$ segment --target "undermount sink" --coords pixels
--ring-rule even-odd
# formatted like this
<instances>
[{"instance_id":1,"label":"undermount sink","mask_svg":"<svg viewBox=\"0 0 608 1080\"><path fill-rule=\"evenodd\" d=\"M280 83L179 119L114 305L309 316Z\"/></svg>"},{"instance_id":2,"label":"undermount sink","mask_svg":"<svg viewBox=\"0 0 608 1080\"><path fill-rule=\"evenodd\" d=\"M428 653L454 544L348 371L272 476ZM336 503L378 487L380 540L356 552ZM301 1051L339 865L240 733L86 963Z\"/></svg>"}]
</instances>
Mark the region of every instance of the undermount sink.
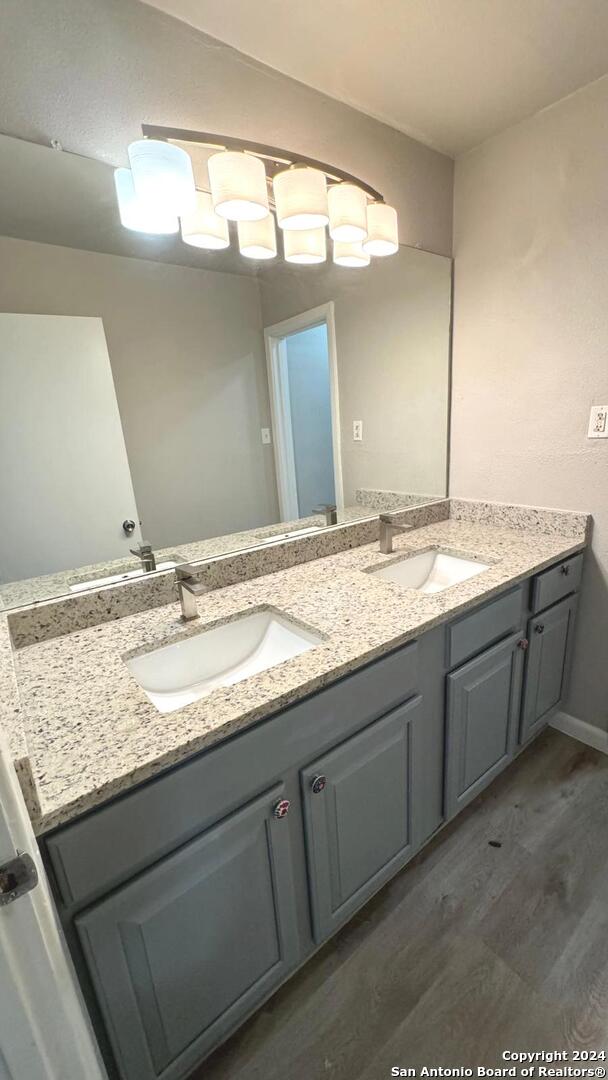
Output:
<instances>
[{"instance_id":1,"label":"undermount sink","mask_svg":"<svg viewBox=\"0 0 608 1080\"><path fill-rule=\"evenodd\" d=\"M427 594L436 593L462 582L490 568L487 564L436 550L429 550L392 563L379 569L371 571L374 575L411 589Z\"/></svg>"},{"instance_id":2,"label":"undermount sink","mask_svg":"<svg viewBox=\"0 0 608 1080\"><path fill-rule=\"evenodd\" d=\"M325 640L321 636L296 624L284 615L268 610L248 614L149 652L125 659L126 666L160 713L172 712L208 695L216 688L230 686L311 649Z\"/></svg>"},{"instance_id":3,"label":"undermount sink","mask_svg":"<svg viewBox=\"0 0 608 1080\"><path fill-rule=\"evenodd\" d=\"M68 587L71 592L77 592L84 591L141 577L150 571L144 571L142 567L128 571L92 579L87 579L72 584ZM172 569L177 565L177 561L173 561L168 560L156 563L156 571Z\"/></svg>"}]
</instances>

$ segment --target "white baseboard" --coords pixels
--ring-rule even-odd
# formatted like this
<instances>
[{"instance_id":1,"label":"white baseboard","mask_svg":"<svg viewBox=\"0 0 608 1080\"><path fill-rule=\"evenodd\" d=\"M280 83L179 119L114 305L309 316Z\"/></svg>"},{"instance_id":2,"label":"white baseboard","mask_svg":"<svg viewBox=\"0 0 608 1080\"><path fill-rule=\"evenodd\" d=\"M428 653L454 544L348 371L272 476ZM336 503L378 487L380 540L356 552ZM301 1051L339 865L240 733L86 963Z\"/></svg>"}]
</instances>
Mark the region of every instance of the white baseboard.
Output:
<instances>
[{"instance_id":1,"label":"white baseboard","mask_svg":"<svg viewBox=\"0 0 608 1080\"><path fill-rule=\"evenodd\" d=\"M550 722L550 726L608 755L608 732L602 730L569 714L562 712L557 712Z\"/></svg>"}]
</instances>

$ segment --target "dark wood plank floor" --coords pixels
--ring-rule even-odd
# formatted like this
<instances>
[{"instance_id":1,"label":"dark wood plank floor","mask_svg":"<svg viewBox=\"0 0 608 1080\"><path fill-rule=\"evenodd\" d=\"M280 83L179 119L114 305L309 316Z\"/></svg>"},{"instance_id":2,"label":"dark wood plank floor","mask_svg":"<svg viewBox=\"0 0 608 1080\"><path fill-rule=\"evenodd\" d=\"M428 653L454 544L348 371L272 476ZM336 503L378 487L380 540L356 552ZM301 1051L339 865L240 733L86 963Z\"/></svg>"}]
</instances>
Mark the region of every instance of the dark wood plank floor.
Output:
<instances>
[{"instance_id":1,"label":"dark wood plank floor","mask_svg":"<svg viewBox=\"0 0 608 1080\"><path fill-rule=\"evenodd\" d=\"M500 1065L502 1049L608 1049L608 757L549 729L481 796L374 899L193 1076L192 1080L383 1080L393 1067Z\"/></svg>"}]
</instances>

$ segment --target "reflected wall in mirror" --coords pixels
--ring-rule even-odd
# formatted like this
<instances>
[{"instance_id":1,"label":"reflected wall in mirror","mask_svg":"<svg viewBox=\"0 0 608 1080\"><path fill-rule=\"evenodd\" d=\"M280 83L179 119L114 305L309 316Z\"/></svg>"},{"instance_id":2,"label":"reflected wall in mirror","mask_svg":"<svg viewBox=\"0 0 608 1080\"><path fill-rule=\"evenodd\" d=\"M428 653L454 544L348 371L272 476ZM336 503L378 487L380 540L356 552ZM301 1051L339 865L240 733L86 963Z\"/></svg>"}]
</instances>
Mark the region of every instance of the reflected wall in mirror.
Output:
<instances>
[{"instance_id":1,"label":"reflected wall in mirror","mask_svg":"<svg viewBox=\"0 0 608 1080\"><path fill-rule=\"evenodd\" d=\"M10 270L0 281L0 428L2 529L0 535L0 601L6 608L150 571L150 558L130 553L144 542L152 546L157 567L199 559L418 502L446 495L451 260L407 247L361 271L328 265L295 268L278 259L271 265L250 263L231 251L203 252L170 237L151 237L125 231L118 220L112 169L103 163L0 136L0 259Z\"/></svg>"}]
</instances>

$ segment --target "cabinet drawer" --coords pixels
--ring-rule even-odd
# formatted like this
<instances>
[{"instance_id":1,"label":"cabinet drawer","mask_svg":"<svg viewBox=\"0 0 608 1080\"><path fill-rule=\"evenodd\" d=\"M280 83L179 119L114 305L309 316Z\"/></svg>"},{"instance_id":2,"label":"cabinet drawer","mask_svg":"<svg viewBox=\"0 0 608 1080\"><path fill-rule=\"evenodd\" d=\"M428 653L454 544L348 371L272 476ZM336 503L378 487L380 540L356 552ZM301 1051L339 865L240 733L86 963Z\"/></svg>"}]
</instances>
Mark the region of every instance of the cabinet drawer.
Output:
<instances>
[{"instance_id":1,"label":"cabinet drawer","mask_svg":"<svg viewBox=\"0 0 608 1080\"><path fill-rule=\"evenodd\" d=\"M481 608L475 610L450 624L447 635L447 667L452 669L508 634L516 631L522 624L523 602L523 587L519 586Z\"/></svg>"},{"instance_id":2,"label":"cabinet drawer","mask_svg":"<svg viewBox=\"0 0 608 1080\"><path fill-rule=\"evenodd\" d=\"M233 810L246 799L255 797L293 767L298 767L411 697L419 687L418 645L414 642L342 679L318 693L202 753L47 837L46 849L64 905L73 909L98 897L172 851Z\"/></svg>"},{"instance_id":3,"label":"cabinet drawer","mask_svg":"<svg viewBox=\"0 0 608 1080\"><path fill-rule=\"evenodd\" d=\"M565 560L536 576L533 581L531 610L533 614L543 610L579 588L581 579L583 562L583 552Z\"/></svg>"}]
</instances>

